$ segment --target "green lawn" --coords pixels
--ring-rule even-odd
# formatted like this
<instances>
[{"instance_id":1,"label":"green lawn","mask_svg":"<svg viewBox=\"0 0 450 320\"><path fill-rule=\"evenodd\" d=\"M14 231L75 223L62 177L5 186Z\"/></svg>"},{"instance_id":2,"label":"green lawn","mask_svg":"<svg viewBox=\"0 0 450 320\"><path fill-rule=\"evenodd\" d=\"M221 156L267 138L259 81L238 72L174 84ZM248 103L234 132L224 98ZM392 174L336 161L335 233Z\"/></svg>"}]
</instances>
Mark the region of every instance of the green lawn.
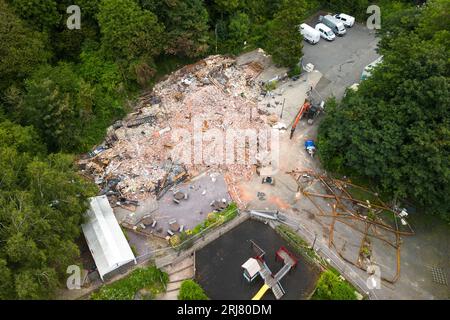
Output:
<instances>
[{"instance_id":1,"label":"green lawn","mask_svg":"<svg viewBox=\"0 0 450 320\"><path fill-rule=\"evenodd\" d=\"M181 285L178 297L178 300L208 300L208 298L201 286L194 281L195 280L185 280Z\"/></svg>"},{"instance_id":2,"label":"green lawn","mask_svg":"<svg viewBox=\"0 0 450 320\"><path fill-rule=\"evenodd\" d=\"M143 268L139 268L133 271L126 277L110 284L104 285L96 292L92 294L90 298L93 300L133 300L137 292L142 289L147 289L148 294L145 298L150 299L160 293L164 292L169 279L167 274L153 266Z\"/></svg>"}]
</instances>

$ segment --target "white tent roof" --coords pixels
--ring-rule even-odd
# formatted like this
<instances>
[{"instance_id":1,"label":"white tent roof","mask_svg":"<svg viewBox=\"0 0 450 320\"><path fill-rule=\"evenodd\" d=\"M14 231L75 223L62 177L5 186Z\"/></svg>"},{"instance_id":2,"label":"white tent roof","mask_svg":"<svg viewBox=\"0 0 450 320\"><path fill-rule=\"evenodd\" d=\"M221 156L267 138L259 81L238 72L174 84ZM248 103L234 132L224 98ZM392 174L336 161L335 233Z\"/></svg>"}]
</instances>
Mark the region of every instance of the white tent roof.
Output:
<instances>
[{"instance_id":1,"label":"white tent roof","mask_svg":"<svg viewBox=\"0 0 450 320\"><path fill-rule=\"evenodd\" d=\"M136 262L134 255L115 217L112 209L106 196L93 197L89 199L90 203L90 208L86 213L88 222L82 225L82 229L98 270L101 278L106 274L118 268L119 267L132 261Z\"/></svg>"},{"instance_id":2,"label":"white tent roof","mask_svg":"<svg viewBox=\"0 0 450 320\"><path fill-rule=\"evenodd\" d=\"M261 270L261 268L257 260L253 258L249 258L241 267L243 268L247 271L250 277L252 277L256 274Z\"/></svg>"}]
</instances>

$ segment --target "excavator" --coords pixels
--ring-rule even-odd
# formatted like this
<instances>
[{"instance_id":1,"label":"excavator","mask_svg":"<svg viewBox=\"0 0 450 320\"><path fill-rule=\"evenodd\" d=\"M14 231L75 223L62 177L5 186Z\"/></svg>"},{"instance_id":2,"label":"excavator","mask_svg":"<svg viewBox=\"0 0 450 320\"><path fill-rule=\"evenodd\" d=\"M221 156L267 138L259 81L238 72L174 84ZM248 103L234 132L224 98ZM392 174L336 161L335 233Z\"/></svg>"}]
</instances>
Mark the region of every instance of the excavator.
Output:
<instances>
[{"instance_id":1,"label":"excavator","mask_svg":"<svg viewBox=\"0 0 450 320\"><path fill-rule=\"evenodd\" d=\"M290 138L291 140L293 136L296 129L296 127L301 119L305 113L307 113L310 108L311 108L311 104L308 99L305 99L305 101L299 110L292 126L290 134Z\"/></svg>"}]
</instances>

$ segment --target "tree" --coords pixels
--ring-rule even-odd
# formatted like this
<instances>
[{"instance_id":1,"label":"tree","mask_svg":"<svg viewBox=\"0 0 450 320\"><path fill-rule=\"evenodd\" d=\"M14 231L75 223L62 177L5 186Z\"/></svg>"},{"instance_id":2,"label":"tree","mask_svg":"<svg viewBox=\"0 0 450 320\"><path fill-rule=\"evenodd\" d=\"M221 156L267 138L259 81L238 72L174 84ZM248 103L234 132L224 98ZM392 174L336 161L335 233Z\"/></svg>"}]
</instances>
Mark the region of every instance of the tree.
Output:
<instances>
[{"instance_id":1,"label":"tree","mask_svg":"<svg viewBox=\"0 0 450 320\"><path fill-rule=\"evenodd\" d=\"M0 164L2 168L0 175L0 224L2 228L0 235L0 299L46 299L52 297L61 277L65 276L67 266L73 264L79 253L75 240L80 234L80 225L83 220L83 215L87 207L87 197L94 195L97 189L79 177L73 165L73 158L67 155L57 154L46 156L45 150L35 130L30 127L23 127L4 120L0 124Z\"/></svg>"},{"instance_id":2,"label":"tree","mask_svg":"<svg viewBox=\"0 0 450 320\"><path fill-rule=\"evenodd\" d=\"M93 116L93 91L92 87L77 76L69 64L61 64L55 67L46 66L41 68L34 73L31 78L26 81L26 86L23 101L16 109L17 117L21 119L21 123L28 125L32 125L37 128L47 145L51 151L57 151L61 150L72 151L79 149L83 129L88 122Z\"/></svg>"},{"instance_id":3,"label":"tree","mask_svg":"<svg viewBox=\"0 0 450 320\"><path fill-rule=\"evenodd\" d=\"M304 0L284 0L282 6L282 7L273 20L268 23L268 37L265 48L272 56L273 59L276 64L287 67L293 67L298 64L302 55L303 39L298 29L306 13L306 6Z\"/></svg>"},{"instance_id":4,"label":"tree","mask_svg":"<svg viewBox=\"0 0 450 320\"><path fill-rule=\"evenodd\" d=\"M228 47L231 52L236 54L240 52L244 46L244 42L248 41L250 33L251 26L251 22L247 14L238 12L230 18L228 29Z\"/></svg>"},{"instance_id":5,"label":"tree","mask_svg":"<svg viewBox=\"0 0 450 320\"><path fill-rule=\"evenodd\" d=\"M45 62L50 56L45 47L46 39L41 33L34 31L24 25L24 24L12 11L4 0L0 0L0 68L0 91L4 90L8 87L23 80L27 76L40 64Z\"/></svg>"},{"instance_id":6,"label":"tree","mask_svg":"<svg viewBox=\"0 0 450 320\"><path fill-rule=\"evenodd\" d=\"M44 30L49 31L55 27L61 20L62 16L58 11L58 6L56 0L48 0L44 1L40 0L10 0L11 5L14 10L20 17L28 22L29 26L36 29L40 31Z\"/></svg>"},{"instance_id":7,"label":"tree","mask_svg":"<svg viewBox=\"0 0 450 320\"><path fill-rule=\"evenodd\" d=\"M370 78L362 82L357 92L349 93L338 107L332 105L320 127L318 149L324 165L327 169L364 176L375 182L380 191L390 195L394 200L409 199L429 212L440 213L444 218L449 219L450 206L446 200L450 191L450 121L450 84L449 80L450 64L448 57L449 46L447 42L431 38L427 32L423 33L421 21L429 20L428 13L435 10L427 9L420 12L419 22L421 27L408 30L399 24L392 28L393 32L383 37L380 51L384 55L383 63L376 68ZM409 10L403 22L408 25L411 17L416 18ZM439 5L439 1L428 3L429 6ZM449 30L439 30L435 34L441 34Z\"/></svg>"},{"instance_id":8,"label":"tree","mask_svg":"<svg viewBox=\"0 0 450 320\"><path fill-rule=\"evenodd\" d=\"M175 54L184 55L190 57L197 57L207 52L208 46L208 22L209 16L202 0L173 0L171 1L166 1L161 13L166 30L167 39L165 47L165 52L169 54Z\"/></svg>"},{"instance_id":9,"label":"tree","mask_svg":"<svg viewBox=\"0 0 450 320\"><path fill-rule=\"evenodd\" d=\"M201 287L194 281L189 279L190 280L185 280L181 285L178 297L178 300L208 300L208 298Z\"/></svg>"},{"instance_id":10,"label":"tree","mask_svg":"<svg viewBox=\"0 0 450 320\"><path fill-rule=\"evenodd\" d=\"M229 14L234 12L241 4L241 0L214 0L215 6L217 11L223 13L225 13Z\"/></svg>"},{"instance_id":11,"label":"tree","mask_svg":"<svg viewBox=\"0 0 450 320\"><path fill-rule=\"evenodd\" d=\"M99 11L97 17L101 33L101 43L104 54L107 58L111 59L120 65L125 79L140 80L141 85L145 85L155 72L153 58L161 52L164 42L162 37L164 28L158 21L156 15L147 10L142 10L136 2L132 0L103 0L100 4Z\"/></svg>"},{"instance_id":12,"label":"tree","mask_svg":"<svg viewBox=\"0 0 450 320\"><path fill-rule=\"evenodd\" d=\"M333 11L340 12L345 12L348 14L354 15L358 18L362 18L366 17L366 10L370 4L370 1L366 0L329 0L325 1L321 1L324 8L332 9Z\"/></svg>"}]
</instances>

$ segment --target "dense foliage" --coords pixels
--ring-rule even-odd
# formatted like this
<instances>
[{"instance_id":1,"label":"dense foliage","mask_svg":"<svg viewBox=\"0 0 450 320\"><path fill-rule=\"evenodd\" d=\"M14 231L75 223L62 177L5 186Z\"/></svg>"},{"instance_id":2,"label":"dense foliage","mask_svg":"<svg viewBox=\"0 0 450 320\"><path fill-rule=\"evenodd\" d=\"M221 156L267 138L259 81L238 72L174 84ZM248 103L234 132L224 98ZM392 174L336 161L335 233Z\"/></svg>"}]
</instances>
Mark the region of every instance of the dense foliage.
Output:
<instances>
[{"instance_id":1,"label":"dense foliage","mask_svg":"<svg viewBox=\"0 0 450 320\"><path fill-rule=\"evenodd\" d=\"M189 279L182 282L178 296L178 300L208 300L208 298L201 286L199 285L194 281Z\"/></svg>"},{"instance_id":2,"label":"dense foliage","mask_svg":"<svg viewBox=\"0 0 450 320\"><path fill-rule=\"evenodd\" d=\"M408 198L424 208L426 212L436 212L449 219L450 204L447 200L450 193L450 63L448 58L450 29L449 2L445 0L432 0L425 7L408 9L399 13L386 21L381 33L380 53L384 55L384 62L376 69L368 80L362 82L357 92L349 92L340 105L329 103L327 115L319 130L319 150L321 159L326 168L343 173L361 175L375 182L383 192L398 200Z\"/></svg>"},{"instance_id":3,"label":"dense foliage","mask_svg":"<svg viewBox=\"0 0 450 320\"><path fill-rule=\"evenodd\" d=\"M0 165L2 169L0 175L0 299L33 299L50 297L59 283L59 279L65 275L67 266L73 264L79 253L74 241L79 235L82 216L86 209L86 198L96 192L74 172L72 156L60 154L46 155L46 151L32 127L22 127L5 120L0 122Z\"/></svg>"},{"instance_id":4,"label":"dense foliage","mask_svg":"<svg viewBox=\"0 0 450 320\"><path fill-rule=\"evenodd\" d=\"M316 289L312 298L314 300L357 300L355 290L352 286L345 281L339 278L339 276L331 270L328 270L322 273L318 281Z\"/></svg>"},{"instance_id":5,"label":"dense foliage","mask_svg":"<svg viewBox=\"0 0 450 320\"><path fill-rule=\"evenodd\" d=\"M91 295L91 300L133 300L140 289L144 289L147 293L144 298L149 299L153 298L158 294L164 292L169 279L168 275L153 266L143 268L139 268L133 271L126 277L110 284L104 285L96 292Z\"/></svg>"},{"instance_id":6,"label":"dense foliage","mask_svg":"<svg viewBox=\"0 0 450 320\"><path fill-rule=\"evenodd\" d=\"M296 67L302 54L302 38L298 31L298 24L318 7L319 1L291 0L235 0L231 1L175 0L106 0L97 1L78 0L81 11L81 29L70 30L66 27L67 7L72 4L69 0L50 1L24 0L0 0L0 74L0 99L5 116L23 125L34 125L50 152L84 152L100 141L109 125L128 111L126 100L132 99L139 90L153 84L156 77L166 72L174 57L185 62L215 53L239 53L246 50L262 47L272 54L276 63L283 66Z\"/></svg>"}]
</instances>

